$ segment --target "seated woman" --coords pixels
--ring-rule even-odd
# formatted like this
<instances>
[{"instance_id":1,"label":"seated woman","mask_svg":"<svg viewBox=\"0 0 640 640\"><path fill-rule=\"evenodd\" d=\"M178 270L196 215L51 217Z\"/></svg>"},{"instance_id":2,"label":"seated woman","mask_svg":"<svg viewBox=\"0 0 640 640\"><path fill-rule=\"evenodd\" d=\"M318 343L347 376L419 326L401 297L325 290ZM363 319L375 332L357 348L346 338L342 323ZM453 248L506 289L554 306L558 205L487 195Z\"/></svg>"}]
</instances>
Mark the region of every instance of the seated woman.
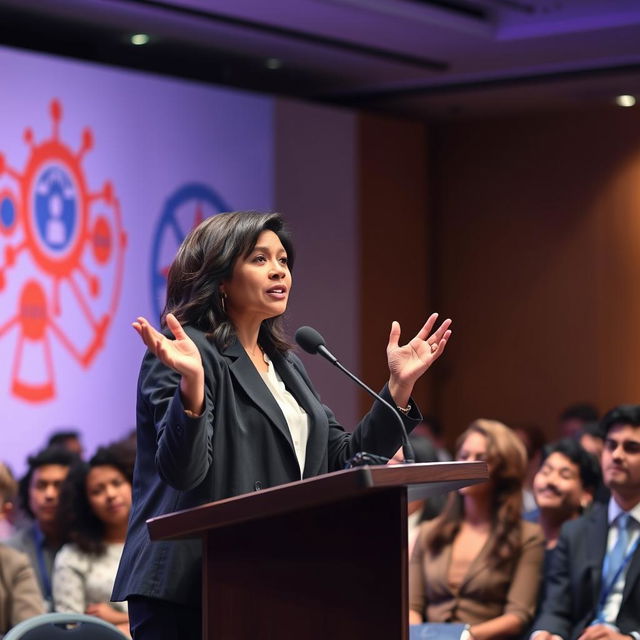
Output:
<instances>
[{"instance_id":1,"label":"seated woman","mask_svg":"<svg viewBox=\"0 0 640 640\"><path fill-rule=\"evenodd\" d=\"M0 638L14 626L22 621L45 612L44 601L34 572L28 556L4 544L0 544Z\"/></svg>"},{"instance_id":2,"label":"seated woman","mask_svg":"<svg viewBox=\"0 0 640 640\"><path fill-rule=\"evenodd\" d=\"M115 446L100 448L88 463L79 463L71 469L61 489L58 516L68 543L61 548L56 557L53 574L53 597L55 610L59 612L75 612L92 614L119 627L125 633L129 634L129 624L126 603L110 602L111 592L124 544L131 502L133 460L126 449Z\"/></svg>"},{"instance_id":3,"label":"seated woman","mask_svg":"<svg viewBox=\"0 0 640 640\"><path fill-rule=\"evenodd\" d=\"M451 492L444 511L438 518L422 525L410 562L410 623L433 622L465 623L469 625L467 638L479 640L516 637L526 629L535 611L544 549L544 538L539 525L521 520L522 488L526 465L526 454L523 446L513 431L499 422L488 420L476 420L459 438L457 444L457 459L467 461L486 460L489 470L489 481Z\"/></svg>"}]
</instances>

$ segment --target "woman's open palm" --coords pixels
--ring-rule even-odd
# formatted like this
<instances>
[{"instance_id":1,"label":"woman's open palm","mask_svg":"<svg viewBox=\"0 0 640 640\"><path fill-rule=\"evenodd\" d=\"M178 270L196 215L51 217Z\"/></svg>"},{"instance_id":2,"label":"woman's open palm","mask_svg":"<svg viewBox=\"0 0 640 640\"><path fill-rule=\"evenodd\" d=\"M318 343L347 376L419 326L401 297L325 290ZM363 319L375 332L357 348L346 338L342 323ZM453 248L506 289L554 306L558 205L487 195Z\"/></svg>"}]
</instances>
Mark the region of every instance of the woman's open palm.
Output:
<instances>
[{"instance_id":1,"label":"woman's open palm","mask_svg":"<svg viewBox=\"0 0 640 640\"><path fill-rule=\"evenodd\" d=\"M167 326L173 335L175 339L168 338L157 330L143 317L139 317L136 322L132 323L133 327L141 337L148 349L166 365L184 376L195 376L201 373L203 369L201 355L196 345L186 333L180 323L173 314L169 313L166 317Z\"/></svg>"},{"instance_id":2,"label":"woman's open palm","mask_svg":"<svg viewBox=\"0 0 640 640\"><path fill-rule=\"evenodd\" d=\"M435 332L431 333L439 314L434 313L428 319L416 336L403 346L399 346L400 330L400 323L393 321L387 348L387 358L391 377L401 383L406 383L413 385L416 381L442 354L451 335L451 319L446 319Z\"/></svg>"}]
</instances>

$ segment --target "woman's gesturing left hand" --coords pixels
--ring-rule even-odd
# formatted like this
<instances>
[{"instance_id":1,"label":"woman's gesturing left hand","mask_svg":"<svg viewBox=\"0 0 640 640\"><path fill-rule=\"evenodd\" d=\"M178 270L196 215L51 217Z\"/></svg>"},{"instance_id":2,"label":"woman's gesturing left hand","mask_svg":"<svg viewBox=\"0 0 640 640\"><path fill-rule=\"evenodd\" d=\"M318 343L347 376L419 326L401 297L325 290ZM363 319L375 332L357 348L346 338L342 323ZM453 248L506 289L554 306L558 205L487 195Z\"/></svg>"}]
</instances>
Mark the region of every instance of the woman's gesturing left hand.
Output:
<instances>
[{"instance_id":1,"label":"woman's gesturing left hand","mask_svg":"<svg viewBox=\"0 0 640 640\"><path fill-rule=\"evenodd\" d=\"M435 332L431 333L438 317L438 313L433 313L428 319L416 336L403 346L399 345L401 329L399 323L395 321L392 324L387 347L387 357L390 374L389 389L396 403L401 406L405 406L411 394L415 383L442 354L451 335L451 319L445 319Z\"/></svg>"}]
</instances>

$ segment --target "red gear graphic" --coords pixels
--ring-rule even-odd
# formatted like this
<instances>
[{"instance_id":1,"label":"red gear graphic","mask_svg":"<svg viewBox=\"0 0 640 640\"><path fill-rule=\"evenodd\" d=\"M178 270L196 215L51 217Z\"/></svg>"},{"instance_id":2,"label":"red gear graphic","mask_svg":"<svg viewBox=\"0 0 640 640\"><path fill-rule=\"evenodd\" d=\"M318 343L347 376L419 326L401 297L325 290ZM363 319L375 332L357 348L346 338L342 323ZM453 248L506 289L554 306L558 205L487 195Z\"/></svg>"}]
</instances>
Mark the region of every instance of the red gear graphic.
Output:
<instances>
[{"instance_id":1,"label":"red gear graphic","mask_svg":"<svg viewBox=\"0 0 640 640\"><path fill-rule=\"evenodd\" d=\"M6 244L4 252L4 264L0 264L0 297L7 287L7 272L14 268L23 251L44 281L30 279L23 283L15 315L0 325L0 338L14 327L19 330L12 371L12 393L30 402L47 401L55 396L54 368L52 360L50 340L52 336L86 369L104 345L105 337L116 311L122 286L126 237L123 227L119 201L110 182L106 182L100 191L91 193L81 166L84 155L93 148L93 137L90 129L83 130L81 148L75 153L59 139L59 125L62 119L62 107L55 98L50 104L53 132L51 138L37 145L30 129L25 130L25 140L32 150L22 174L8 166L0 153L0 176L9 177L17 183L18 197L9 189L0 189L0 202L9 201L16 211L12 225L1 229L4 236L23 236L12 244ZM50 169L62 173L73 187L74 203L78 213L74 217L74 231L63 251L55 253L48 251L36 221L35 201L39 179ZM89 325L90 341L79 347L74 341L75 335L67 335L57 319L61 315L60 288L63 283L68 285L82 318ZM26 379L21 367L24 344L41 343L45 380L36 382ZM84 259L91 255L96 263L95 269L112 267L111 293L107 311L96 317L89 301L109 289L85 266ZM78 282L78 276L86 282L86 293Z\"/></svg>"}]
</instances>

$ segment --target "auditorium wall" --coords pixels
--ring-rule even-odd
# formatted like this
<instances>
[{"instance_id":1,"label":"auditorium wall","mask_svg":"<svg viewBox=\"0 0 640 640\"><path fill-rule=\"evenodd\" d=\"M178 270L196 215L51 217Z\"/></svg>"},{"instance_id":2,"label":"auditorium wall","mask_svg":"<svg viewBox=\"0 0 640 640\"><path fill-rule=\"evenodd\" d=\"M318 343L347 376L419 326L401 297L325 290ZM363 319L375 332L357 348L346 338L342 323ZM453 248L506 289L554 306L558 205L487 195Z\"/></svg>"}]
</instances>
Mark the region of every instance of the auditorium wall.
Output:
<instances>
[{"instance_id":1,"label":"auditorium wall","mask_svg":"<svg viewBox=\"0 0 640 640\"><path fill-rule=\"evenodd\" d=\"M129 323L139 314L157 320L163 305L167 268L182 237L202 218L229 209L277 209L284 213L294 233L298 254L288 325L291 335L302 323L317 326L344 363L377 387L387 378L384 354L390 321L397 317L409 333L423 319L425 273L412 249L422 244L422 200L409 194L423 192L423 139L412 128L390 120L365 118L352 111L308 104L2 47L0 57L7 81L16 88L3 102L0 157L0 393L2 400L2 457L21 473L26 455L40 448L53 428L77 428L83 434L87 450L125 435L134 425L136 376L144 348ZM354 425L360 413L358 391L324 360L303 356L320 392L346 426ZM373 308L363 315L361 299L369 299Z\"/></svg>"},{"instance_id":2,"label":"auditorium wall","mask_svg":"<svg viewBox=\"0 0 640 640\"><path fill-rule=\"evenodd\" d=\"M593 400L603 410L618 402L639 399L634 365L640 346L636 333L640 312L636 286L639 267L640 131L636 110L603 110L455 122L431 127L421 123L230 90L31 53L1 49L4 71L17 89L4 99L0 164L0 384L4 456L20 471L25 455L41 446L52 427L76 426L86 435L87 448L123 435L133 425L137 368L143 350L129 323L140 312L156 318L162 305L164 271L181 237L200 216L231 208L277 209L286 214L299 249L288 326L291 333L303 323L317 327L344 363L377 389L388 377L384 352L391 320L398 319L408 340L432 309L454 319L454 337L445 356L417 387L415 397L423 409L442 417L451 441L475 416L496 417L511 423L538 423L551 433L558 410L572 401ZM324 360L303 356L322 396L346 425L352 425L371 402Z\"/></svg>"},{"instance_id":3,"label":"auditorium wall","mask_svg":"<svg viewBox=\"0 0 640 640\"><path fill-rule=\"evenodd\" d=\"M473 419L481 416L501 419L509 423L539 423L552 437L559 409L575 401L594 401L601 411L621 402L640 402L640 378L635 368L640 355L640 295L640 114L635 110L608 109L470 121L439 126L432 131L430 156L432 196L436 307L454 318L455 334L445 359L438 365L436 405L451 438Z\"/></svg>"}]
</instances>

